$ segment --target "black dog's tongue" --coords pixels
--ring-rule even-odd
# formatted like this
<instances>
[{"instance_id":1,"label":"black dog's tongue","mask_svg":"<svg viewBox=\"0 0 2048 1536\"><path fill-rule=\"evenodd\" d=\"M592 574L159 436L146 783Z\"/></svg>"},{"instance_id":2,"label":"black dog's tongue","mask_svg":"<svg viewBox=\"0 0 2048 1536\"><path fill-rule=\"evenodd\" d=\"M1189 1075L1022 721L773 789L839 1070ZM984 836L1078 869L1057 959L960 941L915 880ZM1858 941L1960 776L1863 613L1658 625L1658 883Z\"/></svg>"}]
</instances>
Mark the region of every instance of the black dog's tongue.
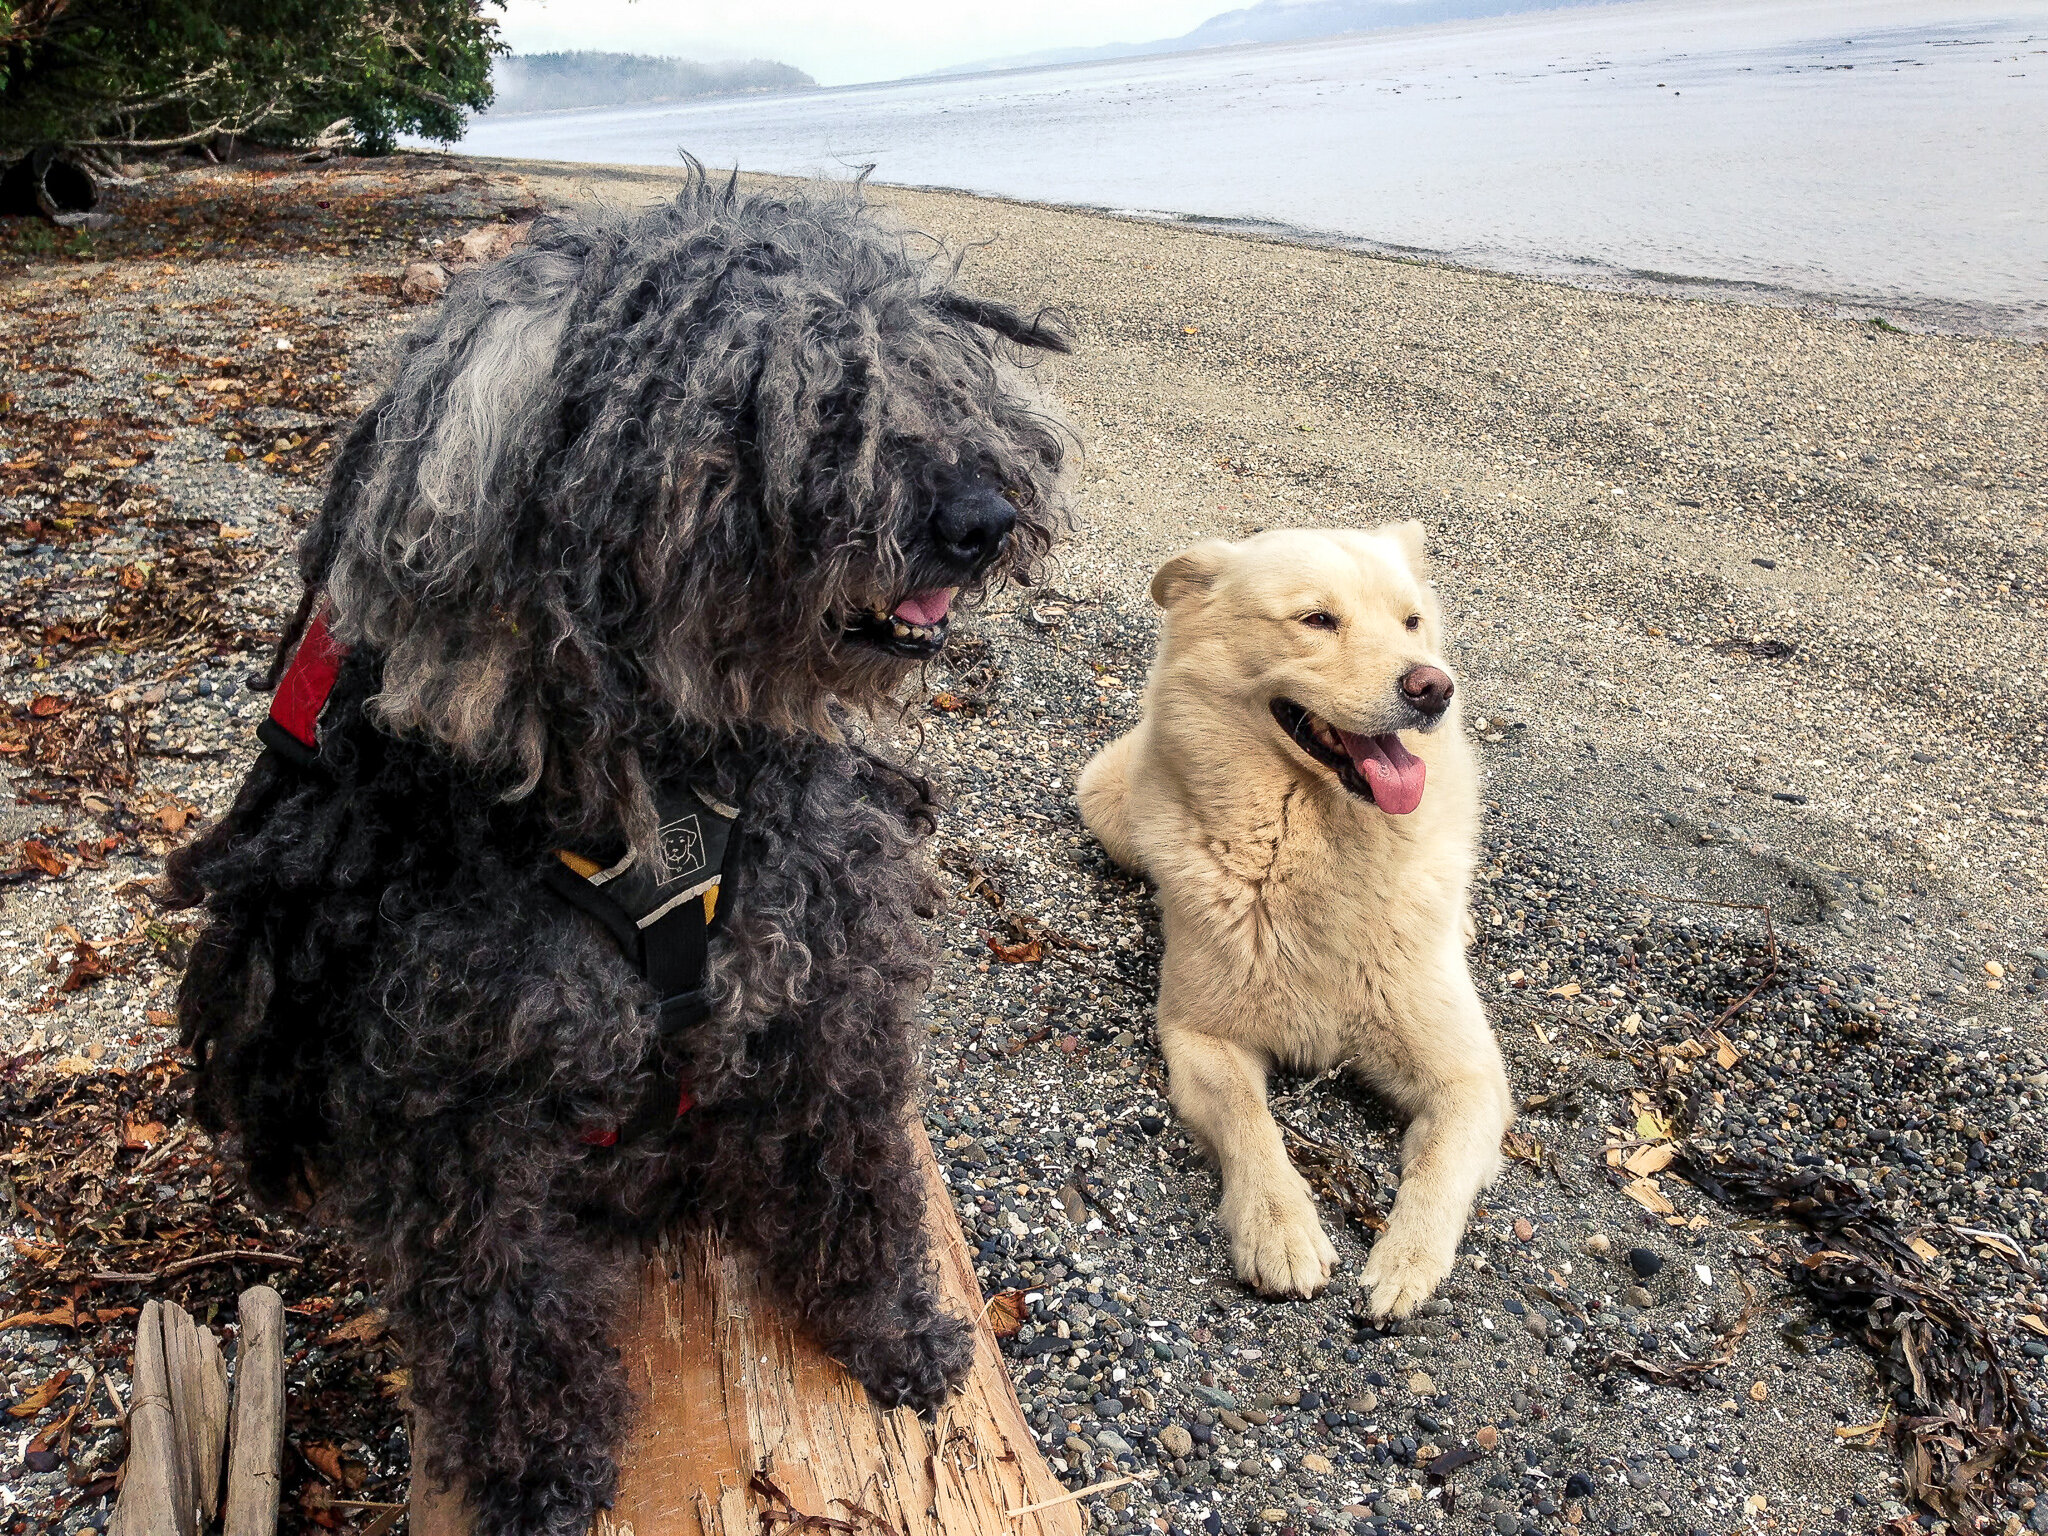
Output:
<instances>
[{"instance_id":1,"label":"black dog's tongue","mask_svg":"<svg viewBox=\"0 0 2048 1536\"><path fill-rule=\"evenodd\" d=\"M1396 734L1362 736L1340 731L1339 735L1355 767L1371 788L1376 805L1388 814L1403 815L1413 812L1421 803L1426 775L1426 764L1407 750Z\"/></svg>"},{"instance_id":2,"label":"black dog's tongue","mask_svg":"<svg viewBox=\"0 0 2048 1536\"><path fill-rule=\"evenodd\" d=\"M904 622L921 626L929 626L939 623L947 617L956 588L940 588L909 595L900 601L893 613L894 617Z\"/></svg>"}]
</instances>

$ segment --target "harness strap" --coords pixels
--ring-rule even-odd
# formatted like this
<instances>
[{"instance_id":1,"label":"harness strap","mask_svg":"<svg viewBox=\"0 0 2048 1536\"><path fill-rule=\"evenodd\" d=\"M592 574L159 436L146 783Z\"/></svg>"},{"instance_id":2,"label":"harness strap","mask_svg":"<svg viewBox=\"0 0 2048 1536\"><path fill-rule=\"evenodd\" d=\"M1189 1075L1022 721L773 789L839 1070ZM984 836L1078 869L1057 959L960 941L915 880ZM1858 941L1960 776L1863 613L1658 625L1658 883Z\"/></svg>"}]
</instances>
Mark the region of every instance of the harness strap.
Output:
<instances>
[{"instance_id":1,"label":"harness strap","mask_svg":"<svg viewBox=\"0 0 2048 1536\"><path fill-rule=\"evenodd\" d=\"M350 648L337 643L329 632L324 604L315 611L273 696L267 717L258 727L259 738L273 751L304 768L314 766L318 756L318 723Z\"/></svg>"},{"instance_id":2,"label":"harness strap","mask_svg":"<svg viewBox=\"0 0 2048 1536\"><path fill-rule=\"evenodd\" d=\"M704 984L709 938L738 811L688 787L657 794L659 856L653 868L640 865L632 851L560 849L541 871L548 888L601 923L659 998L658 1035L670 1037L702 1021L709 1013ZM269 750L304 769L318 767L319 723L349 650L331 637L324 603L313 613L257 732ZM668 1085L658 1080L623 1127L585 1129L583 1141L604 1146L660 1131L696 1105L687 1078L672 1101Z\"/></svg>"}]
</instances>

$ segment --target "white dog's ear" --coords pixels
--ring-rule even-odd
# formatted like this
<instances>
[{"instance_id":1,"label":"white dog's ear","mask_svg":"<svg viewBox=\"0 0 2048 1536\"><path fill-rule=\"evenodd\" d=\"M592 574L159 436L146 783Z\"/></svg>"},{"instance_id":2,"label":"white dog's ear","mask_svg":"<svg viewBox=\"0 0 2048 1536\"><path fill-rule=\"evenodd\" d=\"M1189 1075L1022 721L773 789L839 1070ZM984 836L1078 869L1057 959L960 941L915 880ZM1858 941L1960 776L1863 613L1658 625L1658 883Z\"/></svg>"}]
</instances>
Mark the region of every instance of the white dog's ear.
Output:
<instances>
[{"instance_id":1,"label":"white dog's ear","mask_svg":"<svg viewBox=\"0 0 2048 1536\"><path fill-rule=\"evenodd\" d=\"M1427 531L1422 521L1411 519L1395 524L1387 525L1377 530L1378 534L1393 539L1403 550L1412 573L1419 580L1427 580L1431 572L1427 549Z\"/></svg>"},{"instance_id":2,"label":"white dog's ear","mask_svg":"<svg viewBox=\"0 0 2048 1536\"><path fill-rule=\"evenodd\" d=\"M1164 608L1170 608L1178 601L1206 590L1221 571L1234 546L1222 539L1208 539L1173 556L1158 569L1151 582L1150 593L1155 603Z\"/></svg>"}]
</instances>

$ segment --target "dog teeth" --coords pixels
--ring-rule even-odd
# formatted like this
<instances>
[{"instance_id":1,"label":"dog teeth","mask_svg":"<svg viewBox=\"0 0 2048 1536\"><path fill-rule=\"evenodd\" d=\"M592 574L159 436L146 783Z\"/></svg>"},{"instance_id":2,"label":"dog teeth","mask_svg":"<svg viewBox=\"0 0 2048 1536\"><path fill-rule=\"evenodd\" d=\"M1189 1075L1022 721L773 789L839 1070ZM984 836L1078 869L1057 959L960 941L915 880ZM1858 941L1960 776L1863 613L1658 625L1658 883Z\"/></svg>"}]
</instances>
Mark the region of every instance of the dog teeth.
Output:
<instances>
[{"instance_id":1,"label":"dog teeth","mask_svg":"<svg viewBox=\"0 0 2048 1536\"><path fill-rule=\"evenodd\" d=\"M912 632L912 626L900 621L894 621L892 627L894 636L899 639L908 638Z\"/></svg>"}]
</instances>

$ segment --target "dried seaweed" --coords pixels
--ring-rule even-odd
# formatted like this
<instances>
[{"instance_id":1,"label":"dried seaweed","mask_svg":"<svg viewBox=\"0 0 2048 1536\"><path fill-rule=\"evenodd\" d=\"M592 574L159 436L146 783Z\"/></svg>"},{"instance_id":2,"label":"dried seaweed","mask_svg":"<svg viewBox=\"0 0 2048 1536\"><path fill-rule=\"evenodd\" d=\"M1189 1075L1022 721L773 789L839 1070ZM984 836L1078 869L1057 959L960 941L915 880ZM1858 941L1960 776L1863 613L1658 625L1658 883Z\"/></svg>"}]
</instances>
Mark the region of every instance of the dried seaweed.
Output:
<instances>
[{"instance_id":1,"label":"dried seaweed","mask_svg":"<svg viewBox=\"0 0 2048 1536\"><path fill-rule=\"evenodd\" d=\"M1892 1390L1897 1411L1886 1424L1911 1495L1940 1517L1961 1522L1995 1515L2008 1484L2048 1460L2048 1448L2024 1395L2017 1391L1990 1331L1957 1293L1931 1275L1904 1235L1871 1197L1848 1182L1814 1168L1786 1167L1753 1157L1729 1157L1717 1162L1688 1149L1674 1169L1719 1203L1789 1218L1818 1239L1788 1268L1788 1277L1869 1353Z\"/></svg>"},{"instance_id":2,"label":"dried seaweed","mask_svg":"<svg viewBox=\"0 0 2048 1536\"><path fill-rule=\"evenodd\" d=\"M1282 1119L1278 1121L1289 1158L1318 1196L1340 1208L1363 1229L1372 1232L1384 1231L1388 1218L1376 1199L1377 1177L1343 1146L1311 1135Z\"/></svg>"}]
</instances>

